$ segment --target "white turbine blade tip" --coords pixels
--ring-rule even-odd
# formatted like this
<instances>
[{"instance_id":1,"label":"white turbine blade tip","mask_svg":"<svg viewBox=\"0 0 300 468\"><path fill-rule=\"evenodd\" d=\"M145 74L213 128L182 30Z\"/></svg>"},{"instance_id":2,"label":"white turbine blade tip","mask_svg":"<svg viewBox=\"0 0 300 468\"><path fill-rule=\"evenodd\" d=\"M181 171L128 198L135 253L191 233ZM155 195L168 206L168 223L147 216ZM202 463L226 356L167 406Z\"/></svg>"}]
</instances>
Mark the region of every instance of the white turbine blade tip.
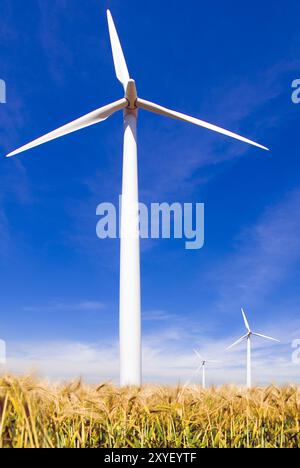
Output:
<instances>
[{"instance_id":1,"label":"white turbine blade tip","mask_svg":"<svg viewBox=\"0 0 300 468\"><path fill-rule=\"evenodd\" d=\"M14 156L20 153L22 151L15 150L17 151L14 151L6 155L6 158L9 158Z\"/></svg>"},{"instance_id":2,"label":"white turbine blade tip","mask_svg":"<svg viewBox=\"0 0 300 468\"><path fill-rule=\"evenodd\" d=\"M197 357L201 360L202 360L202 357L200 353L195 349L194 348L194 352Z\"/></svg>"},{"instance_id":3,"label":"white turbine blade tip","mask_svg":"<svg viewBox=\"0 0 300 468\"><path fill-rule=\"evenodd\" d=\"M117 78L123 84L125 91L130 78L130 77L124 55L118 34L115 25L111 12L107 9L107 15L109 31L110 38L112 50L115 69Z\"/></svg>"},{"instance_id":4,"label":"white turbine blade tip","mask_svg":"<svg viewBox=\"0 0 300 468\"><path fill-rule=\"evenodd\" d=\"M268 152L270 152L270 149L269 148L259 144L250 140L249 139L248 143L259 148ZM245 141L246 143L248 142L246 141Z\"/></svg>"},{"instance_id":5,"label":"white turbine blade tip","mask_svg":"<svg viewBox=\"0 0 300 468\"><path fill-rule=\"evenodd\" d=\"M251 331L249 323L243 308L241 309L244 321L246 328L249 332Z\"/></svg>"}]
</instances>

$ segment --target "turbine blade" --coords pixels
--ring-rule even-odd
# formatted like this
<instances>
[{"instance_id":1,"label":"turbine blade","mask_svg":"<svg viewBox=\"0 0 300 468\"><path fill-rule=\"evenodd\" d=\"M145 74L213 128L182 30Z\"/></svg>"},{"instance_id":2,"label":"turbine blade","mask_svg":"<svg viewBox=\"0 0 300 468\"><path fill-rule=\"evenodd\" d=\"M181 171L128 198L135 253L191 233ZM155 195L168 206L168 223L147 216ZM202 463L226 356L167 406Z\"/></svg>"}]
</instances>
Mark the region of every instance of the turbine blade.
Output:
<instances>
[{"instance_id":1,"label":"turbine blade","mask_svg":"<svg viewBox=\"0 0 300 468\"><path fill-rule=\"evenodd\" d=\"M172 118L184 121L222 134L235 139L249 144L255 146L264 150L269 151L269 149L257 143L239 135L214 125L187 115L174 111L150 102L142 99L138 99L137 103L138 107L151 112L166 116Z\"/></svg>"},{"instance_id":2,"label":"turbine blade","mask_svg":"<svg viewBox=\"0 0 300 468\"><path fill-rule=\"evenodd\" d=\"M202 356L200 354L197 350L194 350L194 352L199 359L202 360L203 360Z\"/></svg>"},{"instance_id":3,"label":"turbine blade","mask_svg":"<svg viewBox=\"0 0 300 468\"><path fill-rule=\"evenodd\" d=\"M110 10L107 10L107 15L109 30L111 44L116 75L118 79L123 85L125 92L130 78L128 70L123 52L119 38Z\"/></svg>"},{"instance_id":4,"label":"turbine blade","mask_svg":"<svg viewBox=\"0 0 300 468\"><path fill-rule=\"evenodd\" d=\"M280 343L280 341L271 337L264 335L256 333L253 333L253 335L261 338L269 340Z\"/></svg>"},{"instance_id":5,"label":"turbine blade","mask_svg":"<svg viewBox=\"0 0 300 468\"><path fill-rule=\"evenodd\" d=\"M125 108L128 104L127 100L124 98L119 101L113 103L90 113L68 124L63 126L58 129L51 132L42 137L35 140L8 154L7 157L11 157L28 150L63 136L72 133L89 126L96 124L105 120L111 115L117 111Z\"/></svg>"},{"instance_id":6,"label":"turbine blade","mask_svg":"<svg viewBox=\"0 0 300 468\"><path fill-rule=\"evenodd\" d=\"M241 309L245 325L246 329L250 332L251 332L250 326L247 318L245 313L243 309Z\"/></svg>"},{"instance_id":7,"label":"turbine blade","mask_svg":"<svg viewBox=\"0 0 300 468\"><path fill-rule=\"evenodd\" d=\"M229 350L241 343L247 338L248 334L246 335L245 335L238 340L226 349Z\"/></svg>"}]
</instances>

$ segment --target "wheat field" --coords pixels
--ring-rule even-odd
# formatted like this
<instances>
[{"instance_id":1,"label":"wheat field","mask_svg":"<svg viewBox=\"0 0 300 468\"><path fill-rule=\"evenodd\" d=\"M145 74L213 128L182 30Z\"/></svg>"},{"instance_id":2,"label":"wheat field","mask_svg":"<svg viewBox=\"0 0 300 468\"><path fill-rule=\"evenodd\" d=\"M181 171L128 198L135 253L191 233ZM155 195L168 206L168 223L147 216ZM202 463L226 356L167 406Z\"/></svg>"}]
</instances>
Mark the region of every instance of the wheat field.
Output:
<instances>
[{"instance_id":1,"label":"wheat field","mask_svg":"<svg viewBox=\"0 0 300 468\"><path fill-rule=\"evenodd\" d=\"M273 386L268 388L257 388L250 391L241 390L231 387L215 388L205 391L197 387L156 387L146 386L140 389L119 389L107 384L99 386L89 386L80 381L59 385L42 382L31 376L19 378L11 376L0 377L0 448L206 448L300 448L299 426L300 422L300 389L295 387L278 388Z\"/></svg>"}]
</instances>

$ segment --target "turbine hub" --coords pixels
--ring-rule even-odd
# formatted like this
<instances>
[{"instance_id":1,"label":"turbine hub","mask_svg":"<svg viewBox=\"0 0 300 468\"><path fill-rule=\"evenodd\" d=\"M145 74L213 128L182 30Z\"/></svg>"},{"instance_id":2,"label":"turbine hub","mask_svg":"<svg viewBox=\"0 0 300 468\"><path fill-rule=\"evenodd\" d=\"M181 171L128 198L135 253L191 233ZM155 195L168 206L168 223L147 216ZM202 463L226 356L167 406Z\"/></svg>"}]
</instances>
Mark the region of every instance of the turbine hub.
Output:
<instances>
[{"instance_id":1,"label":"turbine hub","mask_svg":"<svg viewBox=\"0 0 300 468\"><path fill-rule=\"evenodd\" d=\"M128 107L126 107L130 110L136 110L137 108L137 98L138 100L136 85L135 80L131 79L130 79L127 86L126 91L125 98L126 98L128 102Z\"/></svg>"}]
</instances>

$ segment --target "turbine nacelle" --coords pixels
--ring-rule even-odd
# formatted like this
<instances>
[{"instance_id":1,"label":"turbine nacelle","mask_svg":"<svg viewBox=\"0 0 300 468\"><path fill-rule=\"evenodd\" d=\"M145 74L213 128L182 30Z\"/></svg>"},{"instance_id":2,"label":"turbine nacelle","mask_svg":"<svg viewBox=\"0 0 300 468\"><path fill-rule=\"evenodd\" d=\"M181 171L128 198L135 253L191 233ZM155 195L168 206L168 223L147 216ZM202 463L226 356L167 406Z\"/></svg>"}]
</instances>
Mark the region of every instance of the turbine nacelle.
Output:
<instances>
[{"instance_id":1,"label":"turbine nacelle","mask_svg":"<svg viewBox=\"0 0 300 468\"><path fill-rule=\"evenodd\" d=\"M128 107L126 107L130 110L136 110L138 106L137 105L138 98L137 93L136 85L135 80L131 79L128 82L126 89L125 98L128 102Z\"/></svg>"},{"instance_id":2,"label":"turbine nacelle","mask_svg":"<svg viewBox=\"0 0 300 468\"><path fill-rule=\"evenodd\" d=\"M195 354L199 359L201 363L201 366L199 367L204 367L208 364L212 363L215 364L220 363L220 361L210 360L204 359L199 352L195 349L194 352Z\"/></svg>"}]
</instances>

